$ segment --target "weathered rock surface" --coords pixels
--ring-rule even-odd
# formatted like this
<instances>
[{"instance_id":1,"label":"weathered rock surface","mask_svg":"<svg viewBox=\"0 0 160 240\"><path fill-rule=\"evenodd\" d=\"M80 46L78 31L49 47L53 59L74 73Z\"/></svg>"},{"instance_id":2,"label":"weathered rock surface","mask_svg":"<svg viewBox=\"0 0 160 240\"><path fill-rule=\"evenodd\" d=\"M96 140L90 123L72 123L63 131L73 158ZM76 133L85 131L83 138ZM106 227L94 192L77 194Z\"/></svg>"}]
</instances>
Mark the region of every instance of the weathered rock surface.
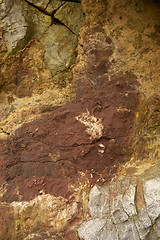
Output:
<instances>
[{"instance_id":1,"label":"weathered rock surface","mask_svg":"<svg viewBox=\"0 0 160 240\"><path fill-rule=\"evenodd\" d=\"M81 10L81 6L80 1L78 4L75 0L75 2L70 1L72 2L66 2L66 3L62 5L62 7L58 9L54 15L54 17L61 21L66 26L75 34L78 35L81 27L82 27L82 24L85 17L83 11Z\"/></svg>"},{"instance_id":2,"label":"weathered rock surface","mask_svg":"<svg viewBox=\"0 0 160 240\"><path fill-rule=\"evenodd\" d=\"M160 74L159 66L160 42L159 22L160 16L160 6L158 1L126 0L99 1L91 0L78 1L42 0L0 0L0 6L1 27L0 32L0 240L26 240L30 239L39 240L49 239L60 240L78 239L89 240L101 239L120 240L140 239L149 240L160 239L160 143L159 139L160 125L160 86L159 82Z\"/></svg>"},{"instance_id":3,"label":"weathered rock surface","mask_svg":"<svg viewBox=\"0 0 160 240\"><path fill-rule=\"evenodd\" d=\"M5 1L2 6L5 13L2 12L2 21L3 37L8 50L8 54L16 52L24 48L27 43L33 38L37 39L42 44L44 51L44 59L46 64L49 68L54 76L62 72L67 71L74 63L76 54L75 51L77 44L79 31L85 17L82 11L80 3L70 3L59 1L25 1L17 0L10 8Z\"/></svg>"},{"instance_id":4,"label":"weathered rock surface","mask_svg":"<svg viewBox=\"0 0 160 240\"><path fill-rule=\"evenodd\" d=\"M56 25L52 25L43 35L40 40L43 46L45 52L44 55L45 62L51 71L53 75L53 76L58 74L64 71L69 68L72 64L73 66L76 56L75 47L77 44L77 37L72 33L65 27L62 25L58 26Z\"/></svg>"},{"instance_id":5,"label":"weathered rock surface","mask_svg":"<svg viewBox=\"0 0 160 240\"><path fill-rule=\"evenodd\" d=\"M144 180L142 184L144 199L140 199L144 202L144 206L139 209L139 200L137 197L137 186L136 182L131 182L124 180L124 181L117 179L117 185L114 182L104 187L100 187L95 185L91 190L89 197L89 202L90 218L84 223L80 226L79 230L79 234L80 238L88 240L89 239L153 239L153 238L158 239L159 235L159 231L158 227L160 216L160 198L159 200L160 194L159 195L160 185L160 178L154 178L156 179Z\"/></svg>"},{"instance_id":6,"label":"weathered rock surface","mask_svg":"<svg viewBox=\"0 0 160 240\"><path fill-rule=\"evenodd\" d=\"M8 191L6 196L4 196L5 201L9 201L18 200L18 195L13 194L16 184L22 196L23 200L34 197L34 195L38 193L40 186L36 186L35 190L25 183L36 176L44 185L43 190L56 196L62 195L66 197L67 191L67 182L78 180L78 172L86 173L90 175L91 182L98 180L103 182L111 178L111 173L116 171L118 164L126 161L132 153L131 145L133 138L133 126L135 118L134 112L136 107L136 101L138 104L138 94L132 85L124 85L121 91L117 92L115 88L120 86L120 81L111 81L104 87L109 90L106 92L103 91L104 86L102 84L102 90L95 95L91 96L80 102L67 104L61 107L57 107L52 113L41 119L24 125L16 131L13 137L6 141L7 149L3 148L5 153L3 162L4 172L4 178L8 183ZM129 98L131 93L133 101L133 107ZM123 91L129 95L123 96ZM122 103L124 108L120 107ZM2 145L5 144L3 139ZM101 179L98 178L101 174ZM125 101L127 104L125 107Z\"/></svg>"},{"instance_id":7,"label":"weathered rock surface","mask_svg":"<svg viewBox=\"0 0 160 240\"><path fill-rule=\"evenodd\" d=\"M0 18L1 16L2 20L8 13L11 9L13 5L13 0L9 1L11 0L1 0L0 4L1 4Z\"/></svg>"},{"instance_id":8,"label":"weathered rock surface","mask_svg":"<svg viewBox=\"0 0 160 240\"><path fill-rule=\"evenodd\" d=\"M61 104L73 98L73 88L71 82L72 75L71 71L76 57L75 49L77 45L78 37L66 26L62 23L58 22L54 22L54 17L50 14L42 11L25 1L17 1L7 4L7 0L2 2L2 8L5 13L2 17L1 48L1 75L0 86L2 93L0 97L1 112L0 115L2 126L2 135L8 134L23 123L25 117L25 122L32 120L41 115L43 106L46 108L51 109L53 105ZM79 6L78 10L75 6L76 11L76 15L72 16L68 15L74 24L78 21L79 30L84 20L80 3L75 3ZM61 4L52 1L48 3L48 8L52 2L54 12Z\"/></svg>"},{"instance_id":9,"label":"weathered rock surface","mask_svg":"<svg viewBox=\"0 0 160 240\"><path fill-rule=\"evenodd\" d=\"M27 32L27 24L23 15L21 6L17 5L14 5L6 16L2 19L2 23L3 27L5 30L3 35L8 51L8 53L11 53L17 46L20 41L23 41Z\"/></svg>"},{"instance_id":10,"label":"weathered rock surface","mask_svg":"<svg viewBox=\"0 0 160 240\"><path fill-rule=\"evenodd\" d=\"M39 0L41 1L35 0L27 0L27 2L32 4L34 6L38 8L42 11L46 12L46 13L50 14L54 11L58 9L63 3L63 1L59 0L55 1L51 0L52 1L48 0Z\"/></svg>"}]
</instances>

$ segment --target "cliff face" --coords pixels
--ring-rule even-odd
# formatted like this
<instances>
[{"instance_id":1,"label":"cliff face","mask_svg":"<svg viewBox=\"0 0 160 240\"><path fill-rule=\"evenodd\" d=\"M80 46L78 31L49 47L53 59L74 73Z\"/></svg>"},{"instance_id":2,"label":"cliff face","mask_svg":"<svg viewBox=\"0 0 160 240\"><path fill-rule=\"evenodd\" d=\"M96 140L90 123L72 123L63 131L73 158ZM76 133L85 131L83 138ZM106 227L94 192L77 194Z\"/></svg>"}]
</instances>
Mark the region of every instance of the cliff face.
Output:
<instances>
[{"instance_id":1,"label":"cliff face","mask_svg":"<svg viewBox=\"0 0 160 240\"><path fill-rule=\"evenodd\" d=\"M1 0L0 61L0 170L0 239L7 240L13 239L24 240L32 239L37 240L52 239L115 240L160 239L160 142L159 138L160 128L160 58L160 1L134 0L109 0L62 1L58 0Z\"/></svg>"}]
</instances>

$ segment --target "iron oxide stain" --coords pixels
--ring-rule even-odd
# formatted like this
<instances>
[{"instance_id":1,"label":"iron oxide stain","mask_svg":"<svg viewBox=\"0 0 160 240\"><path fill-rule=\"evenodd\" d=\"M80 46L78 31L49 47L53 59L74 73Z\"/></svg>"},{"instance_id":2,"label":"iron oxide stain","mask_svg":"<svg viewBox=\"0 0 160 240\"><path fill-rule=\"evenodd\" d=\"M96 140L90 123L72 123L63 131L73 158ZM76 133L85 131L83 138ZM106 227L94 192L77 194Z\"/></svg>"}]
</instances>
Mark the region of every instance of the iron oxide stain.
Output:
<instances>
[{"instance_id":1,"label":"iron oxide stain","mask_svg":"<svg viewBox=\"0 0 160 240\"><path fill-rule=\"evenodd\" d=\"M3 200L10 202L16 200L29 200L42 193L49 193L55 196L62 196L67 198L73 193L68 190L68 185L80 181L81 174L85 174L91 184L100 183L110 180L120 164L124 163L131 157L132 151L132 143L134 136L134 130L135 112L139 103L139 98L138 83L135 76L131 73L118 73L111 76L109 80L107 76L110 66L110 58L114 51L114 47L110 38L106 37L101 27L92 27L88 28L83 38L83 49L85 57L85 64L77 65L74 76L77 78L77 97L76 101L51 109L47 115L40 119L25 124L16 131L14 135L10 137L8 141L2 144L4 151L1 163L3 171L1 182L6 181L8 184L7 192L3 195Z\"/></svg>"},{"instance_id":2,"label":"iron oxide stain","mask_svg":"<svg viewBox=\"0 0 160 240\"><path fill-rule=\"evenodd\" d=\"M4 201L23 200L27 200L31 199L43 191L57 196L68 197L71 193L68 192L68 183L73 183L78 180L79 173L86 173L91 184L95 183L101 174L101 180L108 181L116 170L119 164L125 162L131 156L132 150L132 143L134 132L135 109L138 102L138 94L133 85L125 82L125 76L120 78L116 78L102 86L102 89L93 94L76 102L66 104L55 109L48 115L41 119L25 124L19 128L6 144L6 149L4 153L3 170L4 174L4 178L8 183L8 190L3 199ZM103 127L101 135L92 137L87 130L87 126L76 117L88 112L93 117L88 120L93 128L91 119L94 117L97 121L101 121Z\"/></svg>"}]
</instances>

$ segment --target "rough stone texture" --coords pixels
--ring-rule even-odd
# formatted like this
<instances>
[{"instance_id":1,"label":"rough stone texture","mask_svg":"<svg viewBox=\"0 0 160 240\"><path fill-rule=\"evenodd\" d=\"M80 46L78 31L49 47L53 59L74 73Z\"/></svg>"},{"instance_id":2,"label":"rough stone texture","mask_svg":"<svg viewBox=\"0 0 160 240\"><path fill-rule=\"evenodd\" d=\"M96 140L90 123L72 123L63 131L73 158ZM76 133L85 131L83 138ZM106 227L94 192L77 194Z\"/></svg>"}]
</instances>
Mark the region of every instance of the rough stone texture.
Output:
<instances>
[{"instance_id":1,"label":"rough stone texture","mask_svg":"<svg viewBox=\"0 0 160 240\"><path fill-rule=\"evenodd\" d=\"M63 1L59 0L55 1L53 0L49 1L51 0L28 0L28 2L33 4L33 5L37 7L43 11L48 12L50 14L57 9L62 5Z\"/></svg>"},{"instance_id":2,"label":"rough stone texture","mask_svg":"<svg viewBox=\"0 0 160 240\"><path fill-rule=\"evenodd\" d=\"M82 11L80 3L66 3L64 9L59 8L65 4L61 1L27 1L17 0L9 10L4 7L8 5L5 1L2 6L5 12L5 17L2 17L3 38L5 42L8 51L7 54L18 52L19 50L24 48L27 43L32 39L37 39L41 43L44 50L44 61L51 71L53 76L62 73L57 79L66 78L64 72L68 73L68 78L70 78L69 68L74 64L76 55L75 51L77 44L79 30L82 25L84 19L84 15ZM62 13L65 20L61 22L62 16ZM58 17L54 18L54 13L56 13ZM49 8L51 10L46 10Z\"/></svg>"},{"instance_id":3,"label":"rough stone texture","mask_svg":"<svg viewBox=\"0 0 160 240\"><path fill-rule=\"evenodd\" d=\"M23 237L25 237L31 233L37 232L41 230L47 228L52 230L49 231L55 232L60 231L64 229L68 222L70 222L75 214L77 214L78 210L78 205L74 202L67 203L67 200L62 198L63 197L58 198L54 198L53 196L41 193L43 194L34 199L28 202L22 201L24 202L12 202L11 207L13 207L14 211L14 216L17 220L15 223L16 226L14 226L18 229L18 233L20 236L23 232ZM39 219L43 219L42 220L40 224Z\"/></svg>"},{"instance_id":4,"label":"rough stone texture","mask_svg":"<svg viewBox=\"0 0 160 240\"><path fill-rule=\"evenodd\" d=\"M100 187L95 185L91 190L89 197L89 205L90 214L91 218L80 226L79 233L80 239L88 240L89 239L121 239L125 240L142 239L154 239L158 239L159 235L159 230L160 210L158 207L160 203L159 195L160 177L155 179L147 180L143 182L144 198L147 204L141 210L137 211L137 201L136 196L137 192L136 189L137 185L132 183L128 184L125 179L123 182L123 188L122 185L121 180L117 179L118 181L116 185L114 182L109 185L105 187ZM144 214L144 209L148 210ZM156 223L154 227L155 221Z\"/></svg>"},{"instance_id":5,"label":"rough stone texture","mask_svg":"<svg viewBox=\"0 0 160 240\"><path fill-rule=\"evenodd\" d=\"M133 136L134 110L138 95L136 91L132 90L132 99L135 93L135 100L133 105L133 109L128 106L123 110L118 107L123 101L123 91L128 92L131 87L127 85L120 93L114 91L117 81L112 81L108 85L108 95L102 89L99 94L80 102L67 104L61 107L57 107L52 113L41 119L24 125L15 132L13 137L8 140L7 139L3 166L4 168L4 177L8 184L8 194L3 198L7 201L18 199L18 195L13 194L16 184L22 195L23 200L32 198L37 194L41 185L44 185L44 191L57 196L61 195L66 196L68 190L67 186L68 182L78 180L78 172L86 173L92 183L98 181L103 182L108 181L117 168L118 163L126 161L132 152L131 145ZM40 186L30 187L28 184L24 189L24 182L33 181L34 175L41 182ZM5 145L3 140L2 145ZM98 177L101 173L101 178ZM116 95L116 98L112 97Z\"/></svg>"},{"instance_id":6,"label":"rough stone texture","mask_svg":"<svg viewBox=\"0 0 160 240\"><path fill-rule=\"evenodd\" d=\"M13 0L1 0L0 2L1 6L0 17L2 19L6 16L11 9L13 5Z\"/></svg>"},{"instance_id":7,"label":"rough stone texture","mask_svg":"<svg viewBox=\"0 0 160 240\"><path fill-rule=\"evenodd\" d=\"M145 183L144 188L144 195L145 201L147 205L147 210L150 217L153 223L154 223L157 218L160 217L160 183L159 179L153 179Z\"/></svg>"},{"instance_id":8,"label":"rough stone texture","mask_svg":"<svg viewBox=\"0 0 160 240\"><path fill-rule=\"evenodd\" d=\"M31 239L38 240L50 239L58 240L95 239L126 240L133 239L156 240L160 238L159 228L160 222L160 200L159 196L160 176L160 144L159 140L160 112L159 58L160 50L160 34L159 30L160 6L159 1L125 0L105 0L59 1L16 0L12 1L0 0L1 27L0 32L0 208L0 240L14 240Z\"/></svg>"},{"instance_id":9,"label":"rough stone texture","mask_svg":"<svg viewBox=\"0 0 160 240\"><path fill-rule=\"evenodd\" d=\"M0 115L1 123L1 136L5 136L8 134L24 122L30 121L39 116L43 113L51 110L52 106L64 103L73 97L73 88L71 82L72 74L71 69L76 57L75 49L77 44L77 37L66 27L62 24L52 22L52 16L46 14L40 11L35 7L24 1L18 0L9 4L5 1L2 2L2 8L6 15L2 17L1 46L1 73L0 86L1 92L0 101L1 111ZM79 19L78 11L76 7L76 11L80 26L85 18ZM82 9L79 7L79 14L82 15ZM69 17L74 19L75 15ZM52 6L54 11L56 6ZM16 56L12 54L16 52ZM23 50L19 52L20 49L24 49ZM8 55L12 53L9 57Z\"/></svg>"},{"instance_id":10,"label":"rough stone texture","mask_svg":"<svg viewBox=\"0 0 160 240\"><path fill-rule=\"evenodd\" d=\"M72 2L68 2L63 5L62 6L54 15L54 16L58 19L64 24L74 33L77 35L79 34L79 31L82 26L83 20L85 19L85 15L84 14L82 10L81 12L81 5L80 3Z\"/></svg>"},{"instance_id":11,"label":"rough stone texture","mask_svg":"<svg viewBox=\"0 0 160 240\"><path fill-rule=\"evenodd\" d=\"M3 27L5 30L3 35L8 51L8 53L11 53L17 46L20 41L25 38L25 36L27 32L27 27L28 27L24 17L22 13L22 10L20 6L18 5L14 5L7 16L2 19L2 23Z\"/></svg>"},{"instance_id":12,"label":"rough stone texture","mask_svg":"<svg viewBox=\"0 0 160 240\"><path fill-rule=\"evenodd\" d=\"M30 239L31 236L39 237L40 239L46 236L50 239L49 237L54 235L57 232L64 230L67 224L71 223L74 215L78 216L78 205L76 202L72 202L72 200L68 201L61 197L57 198L50 195L43 193L30 201L17 202L13 202L9 205L6 204L0 205L1 214L0 218L1 228L0 227L1 233L1 239ZM7 233L7 229L9 229L8 236Z\"/></svg>"},{"instance_id":13,"label":"rough stone texture","mask_svg":"<svg viewBox=\"0 0 160 240\"><path fill-rule=\"evenodd\" d=\"M99 233L106 223L106 221L102 219L103 220L97 219L93 219L95 220L91 220L86 223L83 223L80 230L79 229L79 234L80 238L90 240L96 240L98 235L99 235Z\"/></svg>"},{"instance_id":14,"label":"rough stone texture","mask_svg":"<svg viewBox=\"0 0 160 240\"><path fill-rule=\"evenodd\" d=\"M41 41L42 44L45 52L44 56L46 65L49 67L53 75L53 76L58 74L59 73L64 71L70 67L74 63L76 55L75 48L77 44L77 37L72 33L65 27L63 25L57 26L59 25L52 25L43 35L40 41Z\"/></svg>"}]
</instances>

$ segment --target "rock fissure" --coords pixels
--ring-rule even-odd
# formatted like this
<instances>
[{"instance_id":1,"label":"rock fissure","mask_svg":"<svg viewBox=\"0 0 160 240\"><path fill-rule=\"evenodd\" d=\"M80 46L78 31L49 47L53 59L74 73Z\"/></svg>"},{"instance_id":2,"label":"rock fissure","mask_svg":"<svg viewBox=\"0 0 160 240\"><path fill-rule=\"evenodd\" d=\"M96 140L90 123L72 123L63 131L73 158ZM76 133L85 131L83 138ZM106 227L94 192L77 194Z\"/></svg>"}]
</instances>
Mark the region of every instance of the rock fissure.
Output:
<instances>
[{"instance_id":1,"label":"rock fissure","mask_svg":"<svg viewBox=\"0 0 160 240\"><path fill-rule=\"evenodd\" d=\"M113 222L114 227L115 225L116 232L117 240L121 240L119 235L118 226L118 225Z\"/></svg>"},{"instance_id":2,"label":"rock fissure","mask_svg":"<svg viewBox=\"0 0 160 240\"><path fill-rule=\"evenodd\" d=\"M142 191L143 201L145 205L144 207L147 215L150 220L150 221L153 227L154 223L154 222L149 213L147 204L145 199L144 186L143 187L144 182L143 181L142 187Z\"/></svg>"},{"instance_id":3,"label":"rock fissure","mask_svg":"<svg viewBox=\"0 0 160 240\"><path fill-rule=\"evenodd\" d=\"M64 26L66 28L73 34L77 37L79 36L75 33L66 25L58 19L53 16L51 16L52 18L51 27L53 24L57 24L58 26L58 24Z\"/></svg>"},{"instance_id":4,"label":"rock fissure","mask_svg":"<svg viewBox=\"0 0 160 240\"><path fill-rule=\"evenodd\" d=\"M65 4L66 4L66 0L65 2L62 2L62 4L52 11L51 16L55 17L54 16L54 13L55 15L57 11Z\"/></svg>"},{"instance_id":5,"label":"rock fissure","mask_svg":"<svg viewBox=\"0 0 160 240\"><path fill-rule=\"evenodd\" d=\"M47 9L52 0L49 0L45 8L44 7L44 11Z\"/></svg>"},{"instance_id":6,"label":"rock fissure","mask_svg":"<svg viewBox=\"0 0 160 240\"><path fill-rule=\"evenodd\" d=\"M136 221L133 217L133 220L134 226L137 232L139 239L140 240L142 239L139 232L138 228L136 224Z\"/></svg>"},{"instance_id":7,"label":"rock fissure","mask_svg":"<svg viewBox=\"0 0 160 240\"><path fill-rule=\"evenodd\" d=\"M33 163L31 164L35 163L33 164L39 164L39 162L32 161L20 161L22 162L18 162L11 165L12 164L8 165L7 164L7 169L9 169L16 166L22 166L22 164L26 164L30 163L28 164ZM43 161L40 162L41 164L50 163L56 163L62 161L66 161L74 163L74 162L66 158L61 158L63 159L52 160L48 160L43 162ZM13 178L10 177L6 179L9 180L7 179L11 180L17 177L18 176L14 176Z\"/></svg>"},{"instance_id":8,"label":"rock fissure","mask_svg":"<svg viewBox=\"0 0 160 240\"><path fill-rule=\"evenodd\" d=\"M49 27L55 24L58 25L64 26L66 28L73 34L77 37L79 36L74 32L65 24L57 18L54 16L57 12L66 2L66 1L62 3L59 7L56 7L58 8L52 11L54 12L50 13L47 10L46 12L47 6L43 9L40 7L27 0L25 0L27 3L36 9L40 12L46 15L51 17L51 23ZM40 38L45 34L43 32L43 34ZM48 30L47 28L46 32ZM68 1L71 2L73 1Z\"/></svg>"},{"instance_id":9,"label":"rock fissure","mask_svg":"<svg viewBox=\"0 0 160 240\"><path fill-rule=\"evenodd\" d=\"M27 0L24 1L31 6L36 9L40 12L48 16L53 17L55 17L51 15L53 14L51 14L46 11L46 6L44 9L38 6Z\"/></svg>"},{"instance_id":10,"label":"rock fissure","mask_svg":"<svg viewBox=\"0 0 160 240\"><path fill-rule=\"evenodd\" d=\"M134 203L137 214L138 214L139 210L138 212L137 201L137 185L136 183L135 190Z\"/></svg>"}]
</instances>

